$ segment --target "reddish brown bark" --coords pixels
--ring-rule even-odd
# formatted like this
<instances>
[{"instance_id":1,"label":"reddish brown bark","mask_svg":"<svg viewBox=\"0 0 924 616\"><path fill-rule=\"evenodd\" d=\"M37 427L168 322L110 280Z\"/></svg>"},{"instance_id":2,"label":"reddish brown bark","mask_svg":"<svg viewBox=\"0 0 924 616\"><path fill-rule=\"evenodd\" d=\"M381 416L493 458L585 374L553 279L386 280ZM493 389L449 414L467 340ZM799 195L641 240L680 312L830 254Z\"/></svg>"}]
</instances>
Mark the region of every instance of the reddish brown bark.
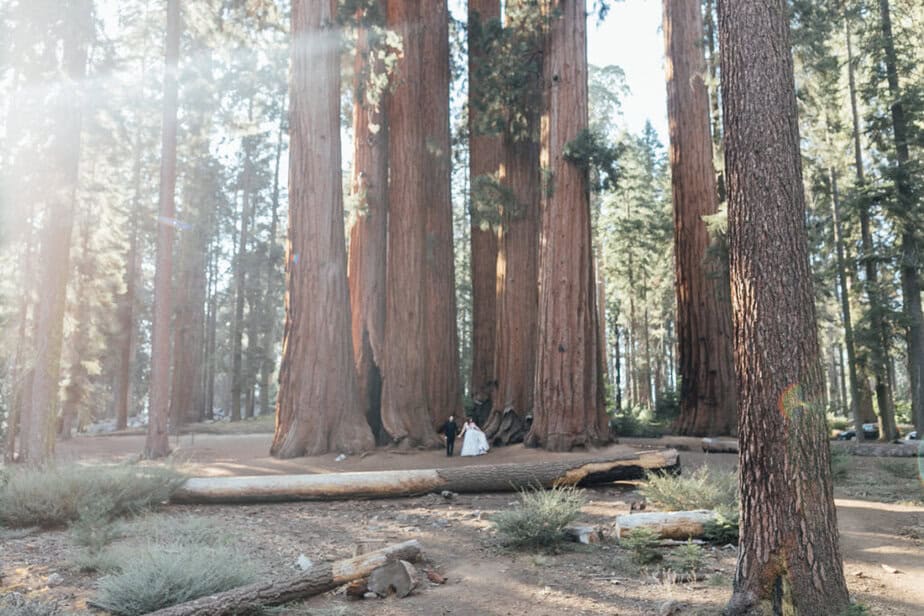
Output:
<instances>
[{"instance_id":1,"label":"reddish brown bark","mask_svg":"<svg viewBox=\"0 0 924 616\"><path fill-rule=\"evenodd\" d=\"M542 163L549 173L541 214L540 270L537 357L534 397L534 421L525 443L556 451L566 451L579 446L590 447L609 439L608 423L604 408L604 384L601 378L602 351L599 347L587 171L567 161L563 154L565 146L588 127L585 2L557 0L551 3L551 15L543 74L545 87L541 135Z\"/></svg>"},{"instance_id":2,"label":"reddish brown bark","mask_svg":"<svg viewBox=\"0 0 924 616\"><path fill-rule=\"evenodd\" d=\"M430 163L420 109L422 90L420 7L416 0L388 0L387 25L403 38L403 54L397 64L397 80L388 101L389 143L388 152L390 175L388 192L389 214L386 285L386 320L384 354L385 376L382 395L382 420L384 429L392 441L415 445L438 445L429 410L427 395L428 355L425 300L427 211L425 185L430 180L423 173Z\"/></svg>"},{"instance_id":3,"label":"reddish brown bark","mask_svg":"<svg viewBox=\"0 0 924 616\"><path fill-rule=\"evenodd\" d=\"M427 401L433 428L438 429L450 415L459 415L462 409L457 332L451 190L451 146L449 116L449 97L450 77L448 8L446 0L431 2L421 10L421 83L426 85L420 91L418 114L424 130L424 206L426 213L425 263L425 320L427 347Z\"/></svg>"},{"instance_id":4,"label":"reddish brown bark","mask_svg":"<svg viewBox=\"0 0 924 616\"><path fill-rule=\"evenodd\" d=\"M829 615L840 614L850 606L838 543L837 521L833 497L828 437L823 404L823 380L804 218L805 209L787 2L780 0L719 0L719 31L722 56L724 134L729 201L729 240L736 369L739 397L739 479L741 502L741 538L733 595L724 613L733 615L763 612Z\"/></svg>"},{"instance_id":5,"label":"reddish brown bark","mask_svg":"<svg viewBox=\"0 0 924 616\"><path fill-rule=\"evenodd\" d=\"M352 339L361 399L367 420L377 440L383 441L381 414L382 366L385 327L385 294L387 238L388 128L382 104L368 100L367 91L370 84L366 78L370 71L380 74L385 70L382 61L371 62L368 31L362 27L358 33L354 66L353 125L354 136L353 173L351 188L355 209L350 233L349 280L352 309Z\"/></svg>"},{"instance_id":6,"label":"reddish brown bark","mask_svg":"<svg viewBox=\"0 0 924 616\"><path fill-rule=\"evenodd\" d=\"M490 216L486 216L478 209L473 206L471 216L470 245L472 301L472 361L470 379L470 394L479 404L486 404L492 401L495 372L495 348L497 265L497 233ZM470 182L473 186L477 177L498 174L500 164L501 136L494 134L485 134L478 130L478 99L481 87L476 68L483 60L484 51L480 47L478 38L469 36L469 121L470 136L469 147ZM500 0L469 0L469 24L476 19L483 24L500 16Z\"/></svg>"},{"instance_id":7,"label":"reddish brown bark","mask_svg":"<svg viewBox=\"0 0 924 616\"><path fill-rule=\"evenodd\" d=\"M290 85L289 227L287 265L286 318L276 415L276 430L270 454L284 458L338 451L350 453L374 447L374 440L363 416L350 340L349 311L341 177L339 35L335 26L336 0L296 0L292 5L292 63Z\"/></svg>"},{"instance_id":8,"label":"reddish brown bark","mask_svg":"<svg viewBox=\"0 0 924 616\"><path fill-rule=\"evenodd\" d=\"M707 87L703 80L706 70L702 48L703 32L699 0L663 0L668 110L674 222L677 322L676 326L680 383L680 414L674 426L679 434L702 436L733 434L736 428L736 396L732 344L731 308L724 298L728 297L727 280L708 271L710 264L707 253L710 240L703 217L716 213L717 206Z\"/></svg>"},{"instance_id":9,"label":"reddish brown bark","mask_svg":"<svg viewBox=\"0 0 924 616\"><path fill-rule=\"evenodd\" d=\"M70 269L70 250L76 194L78 184L82 120L82 106L78 83L85 78L88 47L92 32L92 3L88 0L72 0L67 4L63 48L63 67L66 78L54 103L56 116L55 141L50 162L62 180L53 188L54 196L49 200L45 213L42 244L39 260L39 299L36 314L36 353L31 385L30 405L24 408L20 426L20 461L40 465L53 455L59 388L67 282Z\"/></svg>"},{"instance_id":10,"label":"reddish brown bark","mask_svg":"<svg viewBox=\"0 0 924 616\"><path fill-rule=\"evenodd\" d=\"M168 436L168 422L170 395L170 370L171 348L170 334L172 311L172 288L176 173L177 110L177 85L180 33L180 9L178 0L167 0L167 35L165 53L165 65L159 213L155 269L150 398L148 428L144 454L147 458L158 458L166 456L169 451Z\"/></svg>"}]
</instances>

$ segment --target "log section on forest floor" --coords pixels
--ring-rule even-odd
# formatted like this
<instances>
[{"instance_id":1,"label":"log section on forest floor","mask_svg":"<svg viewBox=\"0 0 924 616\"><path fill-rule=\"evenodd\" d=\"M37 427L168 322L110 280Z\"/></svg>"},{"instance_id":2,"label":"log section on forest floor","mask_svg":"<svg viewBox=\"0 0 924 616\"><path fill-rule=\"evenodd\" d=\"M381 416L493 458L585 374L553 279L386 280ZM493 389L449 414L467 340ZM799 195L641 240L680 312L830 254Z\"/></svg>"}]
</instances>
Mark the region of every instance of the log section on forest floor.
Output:
<instances>
[{"instance_id":1,"label":"log section on forest floor","mask_svg":"<svg viewBox=\"0 0 924 616\"><path fill-rule=\"evenodd\" d=\"M924 441L913 442L913 441L908 443L832 443L832 448L837 447L848 453L856 456L869 457L924 457Z\"/></svg>"},{"instance_id":2,"label":"log section on forest floor","mask_svg":"<svg viewBox=\"0 0 924 616\"><path fill-rule=\"evenodd\" d=\"M702 448L703 452L712 453L738 453L738 440L713 438L702 438Z\"/></svg>"},{"instance_id":3,"label":"log section on forest floor","mask_svg":"<svg viewBox=\"0 0 924 616\"><path fill-rule=\"evenodd\" d=\"M641 528L648 529L657 533L659 538L666 539L683 540L702 537L706 525L711 522L715 522L717 518L716 512L708 510L695 510L693 511L663 512L651 512L618 516L616 533L619 538L625 537L630 531Z\"/></svg>"},{"instance_id":4,"label":"log section on forest floor","mask_svg":"<svg viewBox=\"0 0 924 616\"><path fill-rule=\"evenodd\" d=\"M314 566L304 572L248 585L176 605L153 612L148 616L219 616L254 612L266 606L274 606L314 596L365 577L381 567L400 561L415 561L420 557L421 547L418 541L411 540L351 558L330 563L322 563Z\"/></svg>"},{"instance_id":5,"label":"log section on forest floor","mask_svg":"<svg viewBox=\"0 0 924 616\"><path fill-rule=\"evenodd\" d=\"M620 454L603 458L578 458L521 464L477 465L438 469L335 473L304 475L190 478L172 497L173 503L246 503L276 501L360 499L411 496L446 490L463 493L504 492L540 487L546 488L558 485L589 485L643 479L647 471L679 472L680 465L677 450L666 450Z\"/></svg>"}]
</instances>

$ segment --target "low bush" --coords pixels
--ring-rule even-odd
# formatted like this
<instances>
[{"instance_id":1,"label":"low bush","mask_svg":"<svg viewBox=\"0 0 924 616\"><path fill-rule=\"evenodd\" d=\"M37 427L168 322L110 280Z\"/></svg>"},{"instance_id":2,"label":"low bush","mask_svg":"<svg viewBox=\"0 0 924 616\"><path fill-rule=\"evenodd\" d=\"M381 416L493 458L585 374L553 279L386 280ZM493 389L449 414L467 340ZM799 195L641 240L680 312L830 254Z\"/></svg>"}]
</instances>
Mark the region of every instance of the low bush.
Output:
<instances>
[{"instance_id":1,"label":"low bush","mask_svg":"<svg viewBox=\"0 0 924 616\"><path fill-rule=\"evenodd\" d=\"M735 473L710 471L706 466L699 468L689 475L676 475L649 473L646 482L639 489L648 502L665 511L682 511L700 509L714 510L737 520L738 503L737 496L737 477Z\"/></svg>"},{"instance_id":2,"label":"low bush","mask_svg":"<svg viewBox=\"0 0 924 616\"><path fill-rule=\"evenodd\" d=\"M737 515L731 517L718 511L716 520L707 522L704 527L703 539L710 543L718 545L737 545L739 541L739 525Z\"/></svg>"},{"instance_id":3,"label":"low bush","mask_svg":"<svg viewBox=\"0 0 924 616\"><path fill-rule=\"evenodd\" d=\"M114 519L120 516L136 514L149 509L167 500L183 481L182 476L172 470L160 468L131 466L89 467L72 466L43 469L19 469L9 473L7 480L0 488L0 524L13 527L32 526L51 527L60 526L79 519L82 512L94 507L96 516Z\"/></svg>"},{"instance_id":4,"label":"low bush","mask_svg":"<svg viewBox=\"0 0 924 616\"><path fill-rule=\"evenodd\" d=\"M192 544L150 545L133 550L130 558L121 564L121 571L100 578L94 604L118 616L136 616L212 594L221 592L256 581L258 568L254 564L240 559L232 548Z\"/></svg>"},{"instance_id":5,"label":"low bush","mask_svg":"<svg viewBox=\"0 0 924 616\"><path fill-rule=\"evenodd\" d=\"M18 593L11 593L0 596L0 613L4 616L61 616L63 613L55 602L53 603L28 599Z\"/></svg>"},{"instance_id":6,"label":"low bush","mask_svg":"<svg viewBox=\"0 0 924 616\"><path fill-rule=\"evenodd\" d=\"M629 531L619 540L620 546L630 551L633 561L639 565L648 565L662 560L663 556L658 548L659 540L659 536L657 532L647 528L637 528Z\"/></svg>"},{"instance_id":7,"label":"low bush","mask_svg":"<svg viewBox=\"0 0 924 616\"><path fill-rule=\"evenodd\" d=\"M610 420L610 429L620 436L627 437L650 438L660 438L666 430L665 426L653 418L649 410L637 408L627 408L612 416Z\"/></svg>"},{"instance_id":8,"label":"low bush","mask_svg":"<svg viewBox=\"0 0 924 616\"><path fill-rule=\"evenodd\" d=\"M498 513L493 519L504 543L512 547L543 548L552 548L564 539L563 528L577 518L585 501L582 492L572 487L557 487L547 490L523 491L520 495L520 503L513 509Z\"/></svg>"},{"instance_id":9,"label":"low bush","mask_svg":"<svg viewBox=\"0 0 924 616\"><path fill-rule=\"evenodd\" d=\"M705 551L701 546L690 541L678 547L672 551L671 557L670 568L681 573L687 574L695 580L699 570L703 567L705 560Z\"/></svg>"},{"instance_id":10,"label":"low bush","mask_svg":"<svg viewBox=\"0 0 924 616\"><path fill-rule=\"evenodd\" d=\"M835 482L840 482L848 478L849 474L850 459L850 455L848 451L841 447L831 446L830 451L832 478Z\"/></svg>"}]
</instances>

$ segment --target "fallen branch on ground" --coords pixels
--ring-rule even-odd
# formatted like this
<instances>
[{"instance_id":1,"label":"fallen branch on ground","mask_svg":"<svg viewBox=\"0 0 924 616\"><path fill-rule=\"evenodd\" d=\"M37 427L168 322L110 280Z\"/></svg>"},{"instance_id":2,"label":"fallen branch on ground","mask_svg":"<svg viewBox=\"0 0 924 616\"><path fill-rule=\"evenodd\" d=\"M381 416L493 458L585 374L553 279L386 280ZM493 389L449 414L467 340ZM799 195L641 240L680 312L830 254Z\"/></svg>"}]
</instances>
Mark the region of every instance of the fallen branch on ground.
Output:
<instances>
[{"instance_id":1,"label":"fallen branch on ground","mask_svg":"<svg viewBox=\"0 0 924 616\"><path fill-rule=\"evenodd\" d=\"M620 481L643 479L647 471L679 472L679 458L676 450L668 449L659 451L619 454L604 458L559 459L554 461L517 464L479 465L437 469L264 476L190 478L170 499L175 503L250 503L276 501L360 499L411 496L447 490L460 493L503 492L560 485L575 485L582 486Z\"/></svg>"},{"instance_id":2,"label":"fallen branch on ground","mask_svg":"<svg viewBox=\"0 0 924 616\"><path fill-rule=\"evenodd\" d=\"M152 613L148 616L221 616L255 610L265 606L275 606L317 595L367 576L380 567L400 560L413 561L420 557L421 547L418 541L412 540L343 560L315 565L304 572L277 579L260 582L162 609Z\"/></svg>"},{"instance_id":3,"label":"fallen branch on ground","mask_svg":"<svg viewBox=\"0 0 924 616\"><path fill-rule=\"evenodd\" d=\"M706 526L710 522L715 522L717 518L716 512L707 510L698 510L694 511L664 512L654 512L617 516L617 537L622 537L634 529L645 528L656 532L661 539L668 539L683 540L702 537Z\"/></svg>"}]
</instances>

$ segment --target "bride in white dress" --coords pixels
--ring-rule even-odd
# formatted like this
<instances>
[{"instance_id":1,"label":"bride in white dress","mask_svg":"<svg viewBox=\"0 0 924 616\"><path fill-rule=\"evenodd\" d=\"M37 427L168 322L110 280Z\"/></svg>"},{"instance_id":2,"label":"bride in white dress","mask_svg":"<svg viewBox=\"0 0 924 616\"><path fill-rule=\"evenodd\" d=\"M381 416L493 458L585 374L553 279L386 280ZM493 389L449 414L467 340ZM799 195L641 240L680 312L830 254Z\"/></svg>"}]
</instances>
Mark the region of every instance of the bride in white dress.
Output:
<instances>
[{"instance_id":1,"label":"bride in white dress","mask_svg":"<svg viewBox=\"0 0 924 616\"><path fill-rule=\"evenodd\" d=\"M464 438L460 456L475 456L485 454L489 449L488 441L485 434L475 423L473 419L468 419L464 425L463 429L460 435Z\"/></svg>"}]
</instances>

